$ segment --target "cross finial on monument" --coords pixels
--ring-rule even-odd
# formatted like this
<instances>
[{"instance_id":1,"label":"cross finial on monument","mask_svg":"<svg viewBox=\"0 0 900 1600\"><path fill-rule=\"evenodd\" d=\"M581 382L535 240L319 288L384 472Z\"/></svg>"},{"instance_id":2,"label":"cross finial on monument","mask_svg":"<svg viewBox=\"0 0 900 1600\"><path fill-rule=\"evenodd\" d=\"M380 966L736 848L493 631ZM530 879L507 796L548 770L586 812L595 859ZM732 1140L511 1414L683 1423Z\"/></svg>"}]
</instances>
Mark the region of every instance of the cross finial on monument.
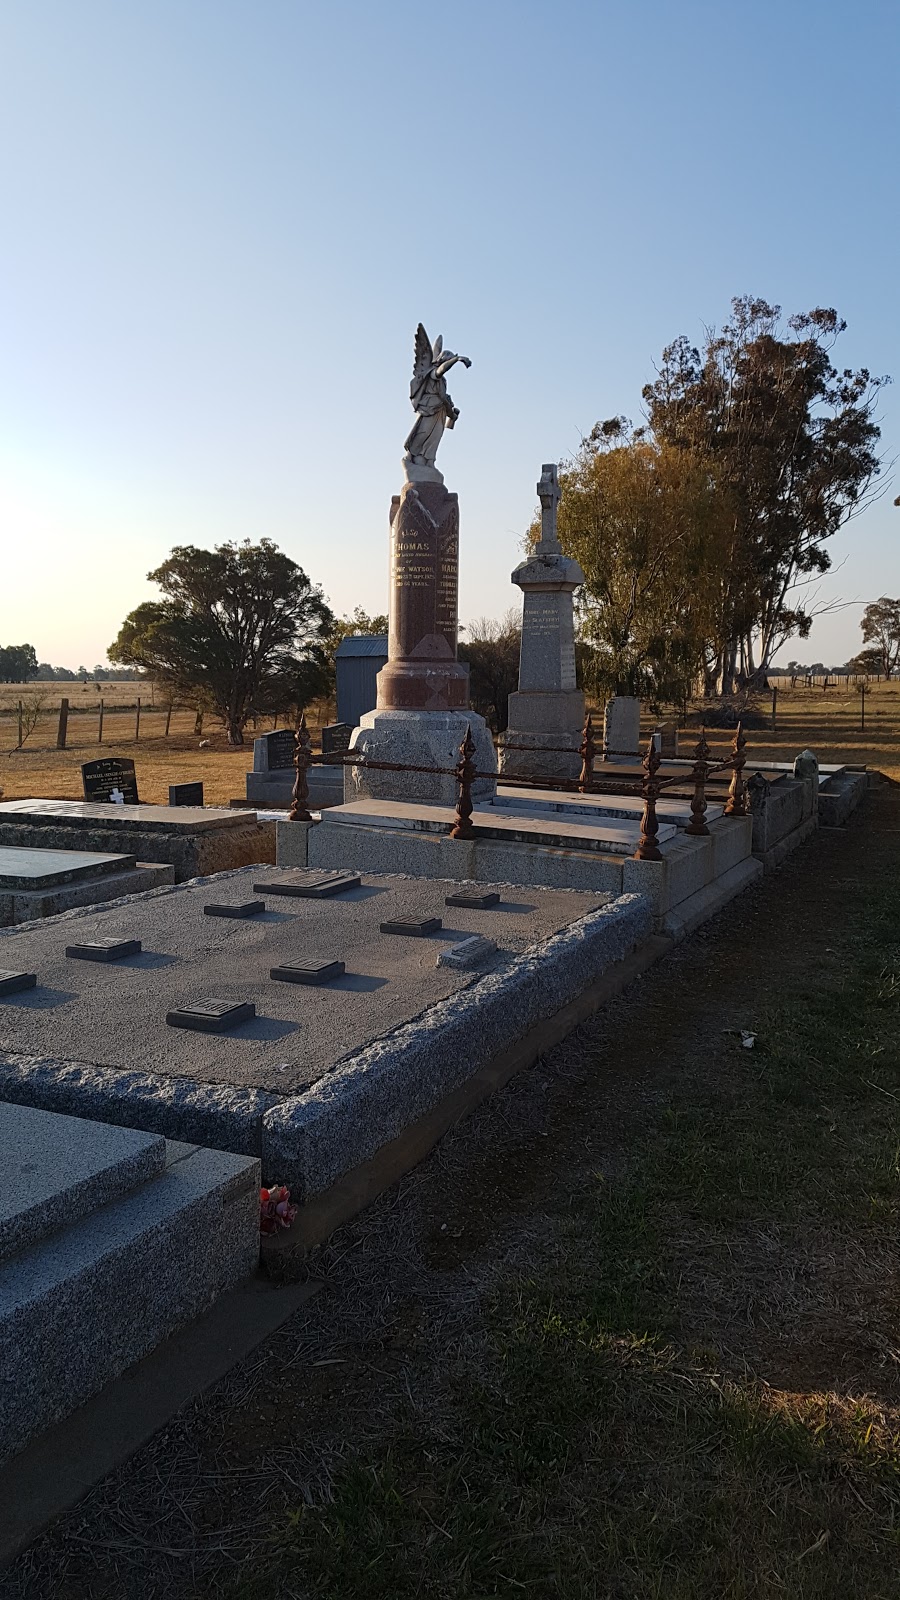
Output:
<instances>
[{"instance_id":1,"label":"cross finial on monument","mask_svg":"<svg viewBox=\"0 0 900 1600\"><path fill-rule=\"evenodd\" d=\"M558 468L554 462L542 465L542 473L537 485L537 492L542 506L541 547L558 548L559 543L557 533L557 510L561 494L558 479Z\"/></svg>"}]
</instances>

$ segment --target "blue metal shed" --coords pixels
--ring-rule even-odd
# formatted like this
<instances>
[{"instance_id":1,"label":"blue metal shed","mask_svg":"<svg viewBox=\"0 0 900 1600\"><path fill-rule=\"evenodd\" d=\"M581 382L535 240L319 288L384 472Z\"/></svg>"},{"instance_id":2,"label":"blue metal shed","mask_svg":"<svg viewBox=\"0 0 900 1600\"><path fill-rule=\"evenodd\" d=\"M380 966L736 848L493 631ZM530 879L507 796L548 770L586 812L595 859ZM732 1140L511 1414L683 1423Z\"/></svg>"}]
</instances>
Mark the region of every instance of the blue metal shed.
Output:
<instances>
[{"instance_id":1,"label":"blue metal shed","mask_svg":"<svg viewBox=\"0 0 900 1600\"><path fill-rule=\"evenodd\" d=\"M355 729L363 715L375 708L377 695L376 682L377 674L388 660L388 636L350 635L342 640L335 654L336 672L337 719Z\"/></svg>"}]
</instances>

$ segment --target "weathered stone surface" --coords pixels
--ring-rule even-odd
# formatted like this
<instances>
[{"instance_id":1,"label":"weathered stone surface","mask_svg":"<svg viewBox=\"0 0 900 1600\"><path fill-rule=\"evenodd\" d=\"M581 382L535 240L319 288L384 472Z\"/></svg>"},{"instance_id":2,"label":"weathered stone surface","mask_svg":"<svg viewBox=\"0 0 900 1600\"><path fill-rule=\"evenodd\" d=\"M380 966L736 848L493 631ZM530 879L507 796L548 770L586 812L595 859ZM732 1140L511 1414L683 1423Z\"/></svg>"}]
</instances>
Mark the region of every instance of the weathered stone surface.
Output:
<instances>
[{"instance_id":1,"label":"weathered stone surface","mask_svg":"<svg viewBox=\"0 0 900 1600\"><path fill-rule=\"evenodd\" d=\"M210 1305L219 1294L248 1275L258 1261L259 1162L229 1153L169 1144L164 1169L137 1188L30 1246L0 1265L0 1369L3 1375L3 1424L0 1460L14 1455L36 1433L71 1412L109 1381Z\"/></svg>"},{"instance_id":2,"label":"weathered stone surface","mask_svg":"<svg viewBox=\"0 0 900 1600\"><path fill-rule=\"evenodd\" d=\"M165 1141L161 1136L13 1104L0 1103L0 1261L162 1172L165 1165Z\"/></svg>"},{"instance_id":3,"label":"weathered stone surface","mask_svg":"<svg viewBox=\"0 0 900 1600\"><path fill-rule=\"evenodd\" d=\"M277 1096L259 1088L197 1082L185 1077L171 1077L43 1057L0 1047L0 1096L5 1101L157 1133L175 1138L250 1155L260 1154L262 1116L277 1100Z\"/></svg>"},{"instance_id":4,"label":"weathered stone surface","mask_svg":"<svg viewBox=\"0 0 900 1600\"><path fill-rule=\"evenodd\" d=\"M352 1056L306 1094L284 1102L265 1117L263 1155L264 1173L277 1173L308 1196L325 1189L424 1114L487 1061L520 1038L542 1018L552 1015L649 935L653 912L641 896L627 896L598 909L523 954L507 972L479 977L468 988Z\"/></svg>"},{"instance_id":5,"label":"weathered stone surface","mask_svg":"<svg viewBox=\"0 0 900 1600\"><path fill-rule=\"evenodd\" d=\"M867 773L844 771L828 779L818 792L818 818L820 825L827 827L843 826L864 797L868 784Z\"/></svg>"},{"instance_id":6,"label":"weathered stone surface","mask_svg":"<svg viewBox=\"0 0 900 1600\"><path fill-rule=\"evenodd\" d=\"M456 804L458 789L454 773L459 757L459 749L468 729L475 743L475 769L493 776L476 779L472 789L474 798L487 798L495 791L497 763L491 735L483 718L469 711L425 712L394 710L377 710L366 715L354 735L353 749L363 755L406 768L440 768L441 772L409 770L389 771L348 766L344 770L344 802L367 798L399 798L452 806Z\"/></svg>"},{"instance_id":7,"label":"weathered stone surface","mask_svg":"<svg viewBox=\"0 0 900 1600\"><path fill-rule=\"evenodd\" d=\"M85 1115L95 1115L94 1094L122 1099L153 1118L146 1127L216 1146L215 1117L232 1090L256 1088L276 1095L298 1093L350 1051L465 986L465 975L435 966L436 947L415 939L382 937L378 926L384 921L443 917L446 944L476 932L495 938L510 961L529 944L571 921L598 898L533 892L507 896L507 904L471 914L443 906L450 883L435 885L408 878L376 879L367 873L362 886L326 900L273 896L263 917L231 920L206 917L209 888L190 885L110 911L0 934L1 965L40 972L40 989L0 1004L0 1054L21 1065L21 1054L83 1064L82 1073L41 1075L62 1094L77 1088L86 1096ZM167 1027L166 1014L206 999L254 1003L257 1017L222 1037ZM145 953L113 967L67 961L64 950L74 941L140 933ZM289 962L344 961L346 972L328 989L306 989L271 979L272 968ZM215 885L218 899L244 900L258 874L252 869ZM140 1116L122 1113L110 1119L140 1125ZM59 1109L78 1109L74 1092ZM179 1117L196 1117L191 1133ZM103 1064L94 1077L87 1063Z\"/></svg>"},{"instance_id":8,"label":"weathered stone surface","mask_svg":"<svg viewBox=\"0 0 900 1600\"><path fill-rule=\"evenodd\" d=\"M616 696L607 701L604 712L603 749L605 759L627 759L640 754L640 702L637 698L626 696Z\"/></svg>"},{"instance_id":9,"label":"weathered stone surface","mask_svg":"<svg viewBox=\"0 0 900 1600\"><path fill-rule=\"evenodd\" d=\"M90 906L172 884L175 880L175 868L169 863L136 862L133 868L120 872L99 874L95 877L85 877L49 890L0 892L0 928L52 917L77 907Z\"/></svg>"}]
</instances>

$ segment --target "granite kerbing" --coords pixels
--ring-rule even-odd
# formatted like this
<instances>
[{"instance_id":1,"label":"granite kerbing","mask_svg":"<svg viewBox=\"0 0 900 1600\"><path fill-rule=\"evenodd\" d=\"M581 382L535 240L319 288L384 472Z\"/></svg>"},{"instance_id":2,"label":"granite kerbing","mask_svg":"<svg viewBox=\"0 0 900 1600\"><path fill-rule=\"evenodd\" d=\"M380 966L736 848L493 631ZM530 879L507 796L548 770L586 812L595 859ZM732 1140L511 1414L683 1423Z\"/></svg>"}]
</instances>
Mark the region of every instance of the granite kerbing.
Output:
<instances>
[{"instance_id":1,"label":"granite kerbing","mask_svg":"<svg viewBox=\"0 0 900 1600\"><path fill-rule=\"evenodd\" d=\"M286 1182L305 1198L326 1189L425 1114L488 1061L523 1037L537 1022L558 1012L615 962L625 957L652 932L653 907L642 895L625 895L589 914L521 955L508 971L474 978L471 984L404 1026L355 1053L302 1095L285 1100L263 1117L263 1177Z\"/></svg>"},{"instance_id":2,"label":"granite kerbing","mask_svg":"<svg viewBox=\"0 0 900 1600\"><path fill-rule=\"evenodd\" d=\"M0 1100L164 1135L169 1138L252 1156L260 1156L262 1117L278 1102L278 1097L264 1090L193 1081L185 1078L164 1078L148 1074L0 1050Z\"/></svg>"}]
</instances>

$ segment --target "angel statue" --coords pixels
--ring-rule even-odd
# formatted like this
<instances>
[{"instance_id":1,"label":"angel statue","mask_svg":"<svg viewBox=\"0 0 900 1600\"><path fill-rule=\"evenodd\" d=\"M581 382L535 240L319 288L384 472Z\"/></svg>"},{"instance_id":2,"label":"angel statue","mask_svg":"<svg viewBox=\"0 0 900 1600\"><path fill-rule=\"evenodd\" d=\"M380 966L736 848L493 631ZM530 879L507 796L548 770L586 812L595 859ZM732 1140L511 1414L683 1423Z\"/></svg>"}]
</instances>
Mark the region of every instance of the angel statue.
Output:
<instances>
[{"instance_id":1,"label":"angel statue","mask_svg":"<svg viewBox=\"0 0 900 1600\"><path fill-rule=\"evenodd\" d=\"M421 475L443 481L435 466L436 453L445 427L452 428L459 415L447 391L444 375L459 361L467 367L472 366L469 358L444 350L442 336L438 335L433 347L421 322L416 329L413 377L410 388L410 399L417 417L405 444L404 462L408 477L418 476L412 469L426 469Z\"/></svg>"}]
</instances>

